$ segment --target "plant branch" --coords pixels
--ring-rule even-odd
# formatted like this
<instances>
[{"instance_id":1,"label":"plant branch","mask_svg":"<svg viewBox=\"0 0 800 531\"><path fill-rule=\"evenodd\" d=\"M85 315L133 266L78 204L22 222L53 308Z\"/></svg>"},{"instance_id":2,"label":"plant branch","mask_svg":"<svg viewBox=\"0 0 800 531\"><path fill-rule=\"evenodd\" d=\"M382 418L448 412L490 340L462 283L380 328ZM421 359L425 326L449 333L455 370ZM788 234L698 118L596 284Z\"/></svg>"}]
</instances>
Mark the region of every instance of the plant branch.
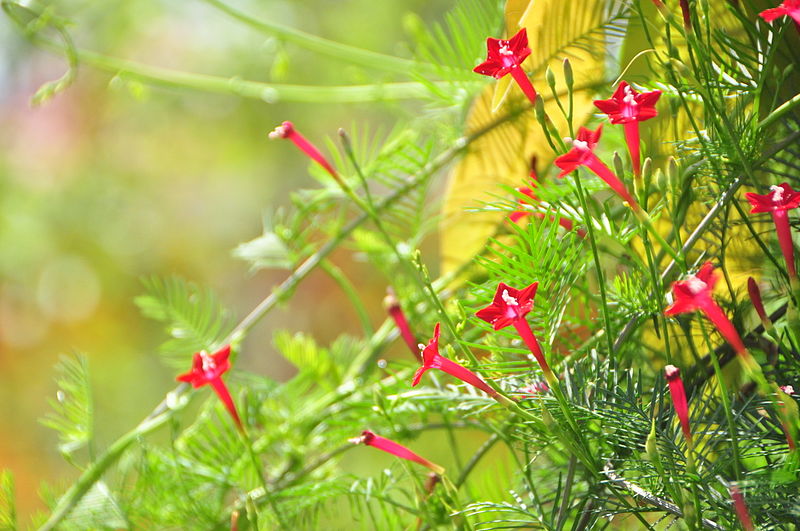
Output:
<instances>
[{"instance_id":1,"label":"plant branch","mask_svg":"<svg viewBox=\"0 0 800 531\"><path fill-rule=\"evenodd\" d=\"M603 469L604 473L613 484L631 493L638 499L650 505L657 507L678 517L683 517L683 512L677 505L665 499L661 498L633 483L626 480L615 471L610 462L607 462ZM702 523L706 528L720 531L724 531L725 528L711 520L703 518Z\"/></svg>"}]
</instances>

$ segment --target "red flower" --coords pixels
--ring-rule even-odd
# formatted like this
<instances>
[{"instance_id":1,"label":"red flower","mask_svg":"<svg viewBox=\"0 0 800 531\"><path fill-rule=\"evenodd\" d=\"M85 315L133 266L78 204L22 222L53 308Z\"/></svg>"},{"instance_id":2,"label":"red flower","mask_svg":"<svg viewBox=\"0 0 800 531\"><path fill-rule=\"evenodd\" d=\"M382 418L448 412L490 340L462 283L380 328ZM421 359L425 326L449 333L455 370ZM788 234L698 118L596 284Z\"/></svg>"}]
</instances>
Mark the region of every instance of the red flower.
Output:
<instances>
[{"instance_id":1,"label":"red flower","mask_svg":"<svg viewBox=\"0 0 800 531\"><path fill-rule=\"evenodd\" d=\"M788 16L793 19L799 32L800 30L800 0L784 0L780 6L762 11L760 15L766 22L771 22L782 16Z\"/></svg>"},{"instance_id":2,"label":"red flower","mask_svg":"<svg viewBox=\"0 0 800 531\"><path fill-rule=\"evenodd\" d=\"M527 29L523 28L509 40L487 37L487 59L472 70L476 73L493 77L499 79L510 73L530 101L535 104L537 93L521 66L524 60L530 55L531 51L528 46Z\"/></svg>"},{"instance_id":3,"label":"red flower","mask_svg":"<svg viewBox=\"0 0 800 531\"><path fill-rule=\"evenodd\" d=\"M427 346L424 347L422 355L423 359L423 364L416 372L412 381L412 386L416 386L425 372L430 369L439 369L485 392L495 398L499 394L478 376L470 370L455 362L440 355L438 349L438 343L440 335L440 326L438 322L434 329L434 334Z\"/></svg>"},{"instance_id":4,"label":"red flower","mask_svg":"<svg viewBox=\"0 0 800 531\"><path fill-rule=\"evenodd\" d=\"M736 329L719 306L712 300L712 292L718 278L714 271L714 267L711 262L705 262L696 275L689 275L686 279L674 282L672 287L674 303L664 310L665 315L673 315L700 310L713 323L720 333L731 345L738 354L750 357Z\"/></svg>"},{"instance_id":5,"label":"red flower","mask_svg":"<svg viewBox=\"0 0 800 531\"><path fill-rule=\"evenodd\" d=\"M612 124L624 124L625 135L635 175L639 177L641 173L640 152L640 143L639 122L648 120L658 115L655 106L661 94L660 90L639 93L626 82L622 81L610 99L604 100L595 100L594 105L600 110L609 116Z\"/></svg>"},{"instance_id":6,"label":"red flower","mask_svg":"<svg viewBox=\"0 0 800 531\"><path fill-rule=\"evenodd\" d=\"M307 140L303 135L296 131L292 122L288 121L284 121L281 125L278 126L268 135L270 139L282 138L291 140L298 148L327 171L337 182L341 182L340 177L336 171L316 147Z\"/></svg>"},{"instance_id":7,"label":"red flower","mask_svg":"<svg viewBox=\"0 0 800 531\"><path fill-rule=\"evenodd\" d=\"M679 419L685 439L690 446L692 443L692 439L689 422L688 404L683 383L680 374L680 370L676 367L672 365L665 366L665 374L669 387L670 393L676 413Z\"/></svg>"},{"instance_id":8,"label":"red flower","mask_svg":"<svg viewBox=\"0 0 800 531\"><path fill-rule=\"evenodd\" d=\"M232 398L221 376L230 369L231 365L229 359L231 348L229 344L212 354L202 351L194 354L192 370L176 377L178 381L189 383L195 388L210 384L231 415L239 430L244 430Z\"/></svg>"},{"instance_id":9,"label":"red flower","mask_svg":"<svg viewBox=\"0 0 800 531\"><path fill-rule=\"evenodd\" d=\"M602 134L602 126L599 126L594 132L582 126L578 132L577 137L573 142L573 148L567 153L556 158L554 162L562 170L558 177L562 178L581 166L586 166L609 185L611 189L615 192L635 210L639 211L639 206L620 180L593 152Z\"/></svg>"},{"instance_id":10,"label":"red flower","mask_svg":"<svg viewBox=\"0 0 800 531\"><path fill-rule=\"evenodd\" d=\"M536 359L549 382L553 381L553 375L545 359L541 348L526 319L526 315L532 310L533 302L538 286L538 282L533 283L525 288L518 290L500 282L496 290L492 304L476 312L476 316L492 325L495 330L499 330L508 326L513 325Z\"/></svg>"},{"instance_id":11,"label":"red flower","mask_svg":"<svg viewBox=\"0 0 800 531\"><path fill-rule=\"evenodd\" d=\"M444 468L416 454L404 446L389 439L380 436L368 430L364 430L360 436L349 441L355 444L363 444L371 446L400 458L418 463L428 468L438 475L444 474Z\"/></svg>"},{"instance_id":12,"label":"red flower","mask_svg":"<svg viewBox=\"0 0 800 531\"><path fill-rule=\"evenodd\" d=\"M800 207L800 191L794 191L786 182L778 186L770 186L770 194L762 195L747 192L746 196L752 207L750 213L771 213L775 226L780 247L785 259L789 276L792 281L796 282L797 275L794 258L794 252L788 216L788 210Z\"/></svg>"},{"instance_id":13,"label":"red flower","mask_svg":"<svg viewBox=\"0 0 800 531\"><path fill-rule=\"evenodd\" d=\"M399 331L401 336L418 361L422 361L417 342L401 307L391 288L388 288L386 297L384 299L384 306L387 312L393 320Z\"/></svg>"},{"instance_id":14,"label":"red flower","mask_svg":"<svg viewBox=\"0 0 800 531\"><path fill-rule=\"evenodd\" d=\"M743 495L736 485L734 484L729 486L729 492L733 502L736 513L744 531L754 531L755 527L749 514Z\"/></svg>"}]
</instances>

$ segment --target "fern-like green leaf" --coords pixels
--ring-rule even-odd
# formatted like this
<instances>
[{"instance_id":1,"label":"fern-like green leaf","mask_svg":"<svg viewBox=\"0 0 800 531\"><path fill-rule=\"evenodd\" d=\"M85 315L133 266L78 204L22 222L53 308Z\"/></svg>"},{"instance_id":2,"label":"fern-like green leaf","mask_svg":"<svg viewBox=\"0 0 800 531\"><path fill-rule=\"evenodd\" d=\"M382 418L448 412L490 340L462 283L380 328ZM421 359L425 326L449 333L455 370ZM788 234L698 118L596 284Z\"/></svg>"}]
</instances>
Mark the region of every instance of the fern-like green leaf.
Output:
<instances>
[{"instance_id":1,"label":"fern-like green leaf","mask_svg":"<svg viewBox=\"0 0 800 531\"><path fill-rule=\"evenodd\" d=\"M15 531L17 526L14 478L10 471L3 469L0 473L0 531Z\"/></svg>"},{"instance_id":2,"label":"fern-like green leaf","mask_svg":"<svg viewBox=\"0 0 800 531\"><path fill-rule=\"evenodd\" d=\"M93 435L93 407L87 360L84 356L78 354L73 357L63 356L55 369L59 374L56 380L58 387L55 400L49 400L53 411L40 420L42 424L57 431L59 435L59 450L68 461L72 462L72 454L76 451L91 443Z\"/></svg>"},{"instance_id":3,"label":"fern-like green leaf","mask_svg":"<svg viewBox=\"0 0 800 531\"><path fill-rule=\"evenodd\" d=\"M202 350L210 350L219 345L231 332L233 325L229 313L210 289L203 289L195 284L177 277L163 278L152 277L143 281L148 294L137 297L135 301L144 315L165 324L167 332L171 338L161 345L160 350L169 363L179 368L188 367L192 353Z\"/></svg>"}]
</instances>

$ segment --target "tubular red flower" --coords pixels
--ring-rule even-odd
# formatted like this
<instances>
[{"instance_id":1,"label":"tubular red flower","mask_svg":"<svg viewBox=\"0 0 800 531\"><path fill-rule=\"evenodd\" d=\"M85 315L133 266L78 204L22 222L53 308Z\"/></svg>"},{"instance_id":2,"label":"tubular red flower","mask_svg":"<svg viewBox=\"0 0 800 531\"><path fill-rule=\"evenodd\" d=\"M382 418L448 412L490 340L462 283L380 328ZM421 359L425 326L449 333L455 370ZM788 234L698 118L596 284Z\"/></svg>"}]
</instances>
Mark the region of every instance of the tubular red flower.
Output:
<instances>
[{"instance_id":1,"label":"tubular red flower","mask_svg":"<svg viewBox=\"0 0 800 531\"><path fill-rule=\"evenodd\" d=\"M682 313L687 313L699 310L711 321L720 333L739 355L750 357L736 329L719 306L714 301L711 295L718 278L714 271L714 265L710 262L705 262L696 275L689 275L685 280L673 282L672 287L674 303L664 310L665 315L674 315Z\"/></svg>"},{"instance_id":2,"label":"tubular red flower","mask_svg":"<svg viewBox=\"0 0 800 531\"><path fill-rule=\"evenodd\" d=\"M355 444L364 444L378 449L403 459L414 462L426 467L438 475L444 474L444 468L422 457L400 444L389 439L380 436L368 430L364 430L360 436L349 441Z\"/></svg>"},{"instance_id":3,"label":"tubular red flower","mask_svg":"<svg viewBox=\"0 0 800 531\"><path fill-rule=\"evenodd\" d=\"M306 139L303 135L296 131L292 122L288 121L284 121L281 125L277 126L269 135L270 139L282 138L291 140L297 147L329 173L337 182L341 182L340 176L333 167L315 146Z\"/></svg>"},{"instance_id":4,"label":"tubular red flower","mask_svg":"<svg viewBox=\"0 0 800 531\"><path fill-rule=\"evenodd\" d=\"M422 355L423 359L423 364L416 372L412 381L412 387L417 385L424 373L431 369L439 369L485 392L494 398L498 397L498 393L472 371L453 361L440 355L438 349L438 343L440 335L440 324L436 323L434 333L427 346L424 347Z\"/></svg>"},{"instance_id":5,"label":"tubular red flower","mask_svg":"<svg viewBox=\"0 0 800 531\"><path fill-rule=\"evenodd\" d=\"M755 528L746 505L743 494L735 484L729 485L729 491L738 518L744 530L745 531L754 531Z\"/></svg>"},{"instance_id":6,"label":"tubular red flower","mask_svg":"<svg viewBox=\"0 0 800 531\"><path fill-rule=\"evenodd\" d=\"M602 133L602 124L594 132L582 126L578 132L577 137L573 142L573 148L567 153L556 158L554 162L562 170L558 177L562 178L581 166L586 166L598 176L634 210L641 210L633 197L627 190L622 182L594 153L594 149L597 144Z\"/></svg>"},{"instance_id":7,"label":"tubular red flower","mask_svg":"<svg viewBox=\"0 0 800 531\"><path fill-rule=\"evenodd\" d=\"M535 89L521 66L524 60L530 55L531 51L528 46L527 29L523 28L509 40L487 37L487 59L472 70L476 73L489 76L499 79L508 74L512 76L531 103L535 103L537 94Z\"/></svg>"},{"instance_id":8,"label":"tubular red flower","mask_svg":"<svg viewBox=\"0 0 800 531\"><path fill-rule=\"evenodd\" d=\"M231 368L229 358L231 349L230 345L226 345L212 354L202 351L194 354L192 370L176 377L177 381L189 383L196 389L208 384L212 387L232 417L239 430L243 430L243 426L232 398L221 376Z\"/></svg>"},{"instance_id":9,"label":"tubular red flower","mask_svg":"<svg viewBox=\"0 0 800 531\"><path fill-rule=\"evenodd\" d=\"M545 359L541 348L526 319L526 315L532 310L533 302L538 286L538 282L533 283L525 288L518 290L500 281L496 290L492 304L476 312L476 316L492 325L497 331L512 324L537 361L549 382L553 377L552 372Z\"/></svg>"},{"instance_id":10,"label":"tubular red flower","mask_svg":"<svg viewBox=\"0 0 800 531\"><path fill-rule=\"evenodd\" d=\"M660 90L651 91L639 93L623 80L609 99L605 100L595 100L593 104L610 118L612 124L623 124L627 144L631 157L634 173L637 177L641 175L639 122L648 120L658 115L655 106L661 94Z\"/></svg>"},{"instance_id":11,"label":"tubular red flower","mask_svg":"<svg viewBox=\"0 0 800 531\"><path fill-rule=\"evenodd\" d=\"M799 32L800 32L800 0L784 0L778 7L765 10L759 14L765 21L770 23L779 17L786 16L790 17L794 22Z\"/></svg>"},{"instance_id":12,"label":"tubular red flower","mask_svg":"<svg viewBox=\"0 0 800 531\"><path fill-rule=\"evenodd\" d=\"M689 421L688 404L683 383L680 374L680 370L676 367L672 365L665 366L665 374L669 387L670 393L676 413L679 419L684 436L688 444L692 445L692 438Z\"/></svg>"},{"instance_id":13,"label":"tubular red flower","mask_svg":"<svg viewBox=\"0 0 800 531\"><path fill-rule=\"evenodd\" d=\"M387 312L395 323L403 339L413 354L417 359L417 361L422 362L422 358L418 346L418 344L401 307L391 288L388 288L386 297L384 299L384 306Z\"/></svg>"},{"instance_id":14,"label":"tubular red flower","mask_svg":"<svg viewBox=\"0 0 800 531\"><path fill-rule=\"evenodd\" d=\"M771 213L775 226L780 247L787 265L787 271L790 279L797 279L797 273L795 265L793 245L787 211L800 206L800 191L795 191L786 182L778 186L770 186L770 193L763 195L748 192L746 196L752 207L750 213Z\"/></svg>"},{"instance_id":15,"label":"tubular red flower","mask_svg":"<svg viewBox=\"0 0 800 531\"><path fill-rule=\"evenodd\" d=\"M760 290L756 281L752 277L748 277L747 286L748 284L748 292L754 307L765 329L769 329L772 328L772 324L766 313L762 300Z\"/></svg>"}]
</instances>

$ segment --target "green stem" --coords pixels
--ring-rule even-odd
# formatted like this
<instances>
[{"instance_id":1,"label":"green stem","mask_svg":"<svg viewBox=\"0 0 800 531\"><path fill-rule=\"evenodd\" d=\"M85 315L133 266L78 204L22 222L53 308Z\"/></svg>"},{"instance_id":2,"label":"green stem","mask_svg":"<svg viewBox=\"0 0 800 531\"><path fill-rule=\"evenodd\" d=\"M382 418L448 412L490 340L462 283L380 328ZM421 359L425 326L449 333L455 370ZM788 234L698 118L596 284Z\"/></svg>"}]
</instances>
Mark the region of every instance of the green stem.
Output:
<instances>
[{"instance_id":1,"label":"green stem","mask_svg":"<svg viewBox=\"0 0 800 531\"><path fill-rule=\"evenodd\" d=\"M374 331L367 311L356 289L341 269L327 259L321 262L320 267L337 283L355 309L364 332L365 337L369 337L373 335Z\"/></svg>"},{"instance_id":2,"label":"green stem","mask_svg":"<svg viewBox=\"0 0 800 531\"><path fill-rule=\"evenodd\" d=\"M39 32L27 34L31 40L44 48L92 66L100 70L157 86L193 90L258 99L270 103L281 101L330 104L412 99L420 99L430 95L430 88L423 83L413 82L341 86L314 86L283 84L271 84L246 80L236 77L224 77L178 71L112 57L83 49L68 47L44 36ZM3 6L10 18L25 30L31 23L22 18L38 20L39 14L15 3L4 1ZM449 82L434 82L442 88ZM475 81L475 88L482 86L482 81Z\"/></svg>"},{"instance_id":3,"label":"green stem","mask_svg":"<svg viewBox=\"0 0 800 531\"><path fill-rule=\"evenodd\" d=\"M257 19L230 6L219 0L202 0L235 19L263 33L275 36L283 41L291 43L316 53L363 67L407 75L414 73L426 76L435 75L438 67L413 60L383 54L333 41L270 21Z\"/></svg>"},{"instance_id":4,"label":"green stem","mask_svg":"<svg viewBox=\"0 0 800 531\"><path fill-rule=\"evenodd\" d=\"M164 405L164 411L157 415L148 417L135 428L122 436L109 446L105 452L83 472L81 476L59 500L47 521L40 527L38 531L48 531L56 529L92 487L102 476L106 469L119 459L122 455L133 443L166 423L171 417L173 413L183 408L189 400L179 400L178 393L172 392L164 402L170 402L169 406ZM175 404L171 403L175 396Z\"/></svg>"},{"instance_id":5,"label":"green stem","mask_svg":"<svg viewBox=\"0 0 800 531\"><path fill-rule=\"evenodd\" d=\"M605 279L594 233L594 227L592 221L591 215L588 210L586 197L581 182L579 171L574 172L577 193L581 207L583 211L591 248L595 264L600 292L605 333L609 359L614 365L615 359L615 353L611 323L607 302L607 292L605 284Z\"/></svg>"}]
</instances>

